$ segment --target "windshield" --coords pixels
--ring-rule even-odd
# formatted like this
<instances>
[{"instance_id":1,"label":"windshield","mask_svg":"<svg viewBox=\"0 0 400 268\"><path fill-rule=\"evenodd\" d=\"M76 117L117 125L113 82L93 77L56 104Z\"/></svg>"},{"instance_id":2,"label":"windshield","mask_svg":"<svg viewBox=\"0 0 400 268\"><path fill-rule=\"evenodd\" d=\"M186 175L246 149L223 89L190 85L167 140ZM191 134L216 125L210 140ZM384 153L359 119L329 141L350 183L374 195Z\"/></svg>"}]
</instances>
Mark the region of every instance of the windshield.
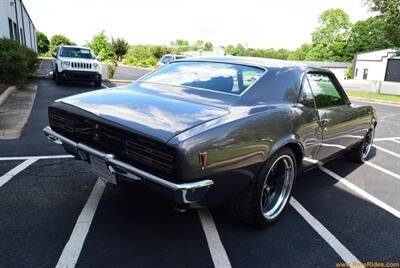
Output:
<instances>
[{"instance_id":1,"label":"windshield","mask_svg":"<svg viewBox=\"0 0 400 268\"><path fill-rule=\"evenodd\" d=\"M71 47L62 47L60 54L61 57L81 58L88 59L92 59L94 58L92 54L90 49L79 48Z\"/></svg>"},{"instance_id":2,"label":"windshield","mask_svg":"<svg viewBox=\"0 0 400 268\"><path fill-rule=\"evenodd\" d=\"M140 80L144 81L165 84L176 85L180 85L199 88L238 95L255 82L265 71L264 69L248 66L233 64L209 62L194 62L175 62L157 70Z\"/></svg>"}]
</instances>

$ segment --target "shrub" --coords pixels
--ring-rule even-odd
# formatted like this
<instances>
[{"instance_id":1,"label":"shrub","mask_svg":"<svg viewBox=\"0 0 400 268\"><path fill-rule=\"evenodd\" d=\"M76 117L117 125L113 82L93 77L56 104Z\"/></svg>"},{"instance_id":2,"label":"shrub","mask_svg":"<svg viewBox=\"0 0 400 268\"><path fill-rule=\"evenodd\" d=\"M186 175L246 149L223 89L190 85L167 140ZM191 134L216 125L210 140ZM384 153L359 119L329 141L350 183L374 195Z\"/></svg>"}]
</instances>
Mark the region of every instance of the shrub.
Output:
<instances>
[{"instance_id":1,"label":"shrub","mask_svg":"<svg viewBox=\"0 0 400 268\"><path fill-rule=\"evenodd\" d=\"M159 59L154 56L153 51L154 51L153 46L147 45L133 45L135 46L130 46L124 60L123 61L124 64L143 67L154 67L158 60Z\"/></svg>"},{"instance_id":2,"label":"shrub","mask_svg":"<svg viewBox=\"0 0 400 268\"><path fill-rule=\"evenodd\" d=\"M108 74L108 79L112 79L114 76L117 66L114 64L107 64Z\"/></svg>"},{"instance_id":3,"label":"shrub","mask_svg":"<svg viewBox=\"0 0 400 268\"><path fill-rule=\"evenodd\" d=\"M354 65L350 64L347 69L345 73L345 79L352 79L353 67L353 66Z\"/></svg>"},{"instance_id":4,"label":"shrub","mask_svg":"<svg viewBox=\"0 0 400 268\"><path fill-rule=\"evenodd\" d=\"M36 70L38 61L36 53L32 50L12 40L2 38L0 41L0 82L8 84L19 84L23 82L26 78Z\"/></svg>"}]
</instances>

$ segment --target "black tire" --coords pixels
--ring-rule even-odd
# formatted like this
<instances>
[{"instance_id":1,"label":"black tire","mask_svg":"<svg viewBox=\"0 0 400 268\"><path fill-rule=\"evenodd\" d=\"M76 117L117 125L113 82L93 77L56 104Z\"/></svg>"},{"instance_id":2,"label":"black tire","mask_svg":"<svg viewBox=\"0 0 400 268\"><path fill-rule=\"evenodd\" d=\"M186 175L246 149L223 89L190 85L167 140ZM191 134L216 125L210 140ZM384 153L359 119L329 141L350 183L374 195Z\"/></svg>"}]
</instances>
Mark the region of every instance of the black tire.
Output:
<instances>
[{"instance_id":1,"label":"black tire","mask_svg":"<svg viewBox=\"0 0 400 268\"><path fill-rule=\"evenodd\" d=\"M375 129L373 126L367 133L365 137L359 142L348 150L345 154L346 158L351 161L354 162L360 163L364 163L366 159L367 158L373 143L374 133L375 133ZM369 148L365 147L369 146Z\"/></svg>"},{"instance_id":2,"label":"black tire","mask_svg":"<svg viewBox=\"0 0 400 268\"><path fill-rule=\"evenodd\" d=\"M63 81L60 76L60 73L56 70L55 80L57 85L62 85Z\"/></svg>"},{"instance_id":3,"label":"black tire","mask_svg":"<svg viewBox=\"0 0 400 268\"><path fill-rule=\"evenodd\" d=\"M290 198L292 190L294 186L297 174L296 157L291 149L284 147L278 151L268 159L259 173L252 181L238 199L231 204L231 210L234 216L247 223L256 227L263 228L277 221L284 212ZM264 213L264 208L262 204L263 198L263 193L265 190L267 179L270 178L270 174L272 169L275 165L284 156L288 161L289 157L293 166L293 175L290 188L287 192L288 198L281 203L280 209L274 217L267 217Z\"/></svg>"},{"instance_id":4,"label":"black tire","mask_svg":"<svg viewBox=\"0 0 400 268\"><path fill-rule=\"evenodd\" d=\"M100 81L94 81L95 88L96 87L101 87L102 82Z\"/></svg>"},{"instance_id":5,"label":"black tire","mask_svg":"<svg viewBox=\"0 0 400 268\"><path fill-rule=\"evenodd\" d=\"M56 78L56 72L54 69L52 72L52 80L54 80L55 82Z\"/></svg>"}]
</instances>

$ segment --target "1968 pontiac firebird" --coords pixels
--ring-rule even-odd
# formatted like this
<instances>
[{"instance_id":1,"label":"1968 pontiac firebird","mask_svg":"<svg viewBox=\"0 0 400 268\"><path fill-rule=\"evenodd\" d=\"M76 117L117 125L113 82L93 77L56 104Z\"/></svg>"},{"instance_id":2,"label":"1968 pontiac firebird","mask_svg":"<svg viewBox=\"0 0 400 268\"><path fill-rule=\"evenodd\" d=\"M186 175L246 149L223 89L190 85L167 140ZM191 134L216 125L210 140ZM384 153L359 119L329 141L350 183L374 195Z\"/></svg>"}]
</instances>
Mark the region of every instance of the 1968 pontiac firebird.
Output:
<instances>
[{"instance_id":1,"label":"1968 pontiac firebird","mask_svg":"<svg viewBox=\"0 0 400 268\"><path fill-rule=\"evenodd\" d=\"M343 89L333 74L329 71L293 62L241 57L211 57L207 58L188 58L171 63L148 74L137 81L125 87L94 91L57 100L49 108L49 126L43 129L49 139L63 146L67 152L89 163L93 172L107 181L116 184L124 180L139 181L167 193L179 205L192 207L227 203L239 218L253 225L263 227L277 220L284 210L290 197L297 175L344 153L351 160L363 163L370 151L377 122L375 110L369 106L359 107L350 103Z\"/></svg>"}]
</instances>

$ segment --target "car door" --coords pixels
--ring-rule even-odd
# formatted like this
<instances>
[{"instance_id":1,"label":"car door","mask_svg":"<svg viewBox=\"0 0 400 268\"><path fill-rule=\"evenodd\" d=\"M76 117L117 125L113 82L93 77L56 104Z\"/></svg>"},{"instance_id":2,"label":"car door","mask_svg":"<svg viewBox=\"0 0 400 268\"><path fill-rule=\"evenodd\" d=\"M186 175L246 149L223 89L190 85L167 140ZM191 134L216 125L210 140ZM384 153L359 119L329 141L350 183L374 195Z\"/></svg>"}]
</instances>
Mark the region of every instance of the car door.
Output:
<instances>
[{"instance_id":1,"label":"car door","mask_svg":"<svg viewBox=\"0 0 400 268\"><path fill-rule=\"evenodd\" d=\"M320 129L322 133L322 141L318 156L318 160L323 160L345 149L354 143L354 138L353 134L357 132L358 125L358 114L356 110L350 106L350 103L335 77L330 72L311 72L306 74L314 96L316 107L318 111L319 121L318 121Z\"/></svg>"},{"instance_id":2,"label":"car door","mask_svg":"<svg viewBox=\"0 0 400 268\"><path fill-rule=\"evenodd\" d=\"M297 106L301 111L301 116L302 120L301 125L297 131L299 135L301 141L304 146L304 154L303 169L306 170L313 165L314 165L319 151L320 145L322 142L322 132L319 126L319 115L316 106L313 94L308 80L306 76L303 79L301 90L298 101L299 105Z\"/></svg>"}]
</instances>

